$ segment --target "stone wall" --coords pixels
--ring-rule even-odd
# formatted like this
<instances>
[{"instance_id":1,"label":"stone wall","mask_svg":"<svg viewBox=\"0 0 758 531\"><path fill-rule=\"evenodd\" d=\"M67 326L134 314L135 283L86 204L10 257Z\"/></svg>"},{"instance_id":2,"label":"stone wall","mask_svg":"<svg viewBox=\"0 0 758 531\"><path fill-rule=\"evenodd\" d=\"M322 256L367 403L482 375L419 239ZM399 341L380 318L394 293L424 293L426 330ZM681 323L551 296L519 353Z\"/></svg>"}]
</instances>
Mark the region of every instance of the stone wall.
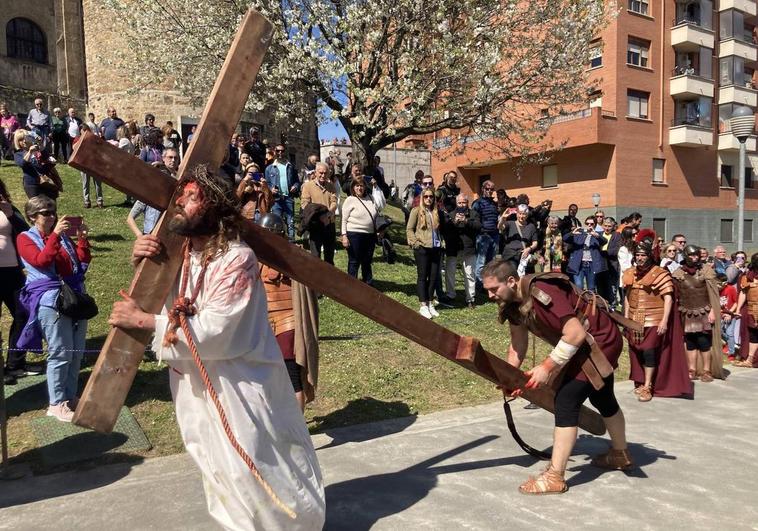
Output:
<instances>
[{"instance_id":1,"label":"stone wall","mask_svg":"<svg viewBox=\"0 0 758 531\"><path fill-rule=\"evenodd\" d=\"M431 174L431 152L426 149L399 148L395 149L390 148L381 149L377 154L381 160L380 165L384 171L387 184L394 180L396 184L401 190L408 184L412 182L416 171L421 170L426 174ZM346 162L346 155L351 152L351 145L329 142L320 145L320 160L325 160L330 151L339 151L341 159Z\"/></svg>"},{"instance_id":2,"label":"stone wall","mask_svg":"<svg viewBox=\"0 0 758 531\"><path fill-rule=\"evenodd\" d=\"M0 101L7 103L11 112L25 114L33 107L33 101L37 96L45 99L47 108L72 106L80 110L84 110L86 94L86 79L84 63L80 0L36 0L32 2L24 2L17 0L0 0ZM47 64L36 63L7 56L6 28L9 21L18 17L29 19L39 27L45 35L47 47Z\"/></svg>"}]
</instances>

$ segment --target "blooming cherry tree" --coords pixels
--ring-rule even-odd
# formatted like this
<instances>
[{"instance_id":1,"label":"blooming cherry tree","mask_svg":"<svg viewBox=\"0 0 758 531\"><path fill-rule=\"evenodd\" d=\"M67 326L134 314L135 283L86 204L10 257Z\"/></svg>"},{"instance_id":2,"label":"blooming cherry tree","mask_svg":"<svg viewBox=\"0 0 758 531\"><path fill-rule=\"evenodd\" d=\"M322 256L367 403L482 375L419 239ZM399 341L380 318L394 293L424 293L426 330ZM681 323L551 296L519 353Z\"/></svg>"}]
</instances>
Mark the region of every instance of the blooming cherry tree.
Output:
<instances>
[{"instance_id":1,"label":"blooming cherry tree","mask_svg":"<svg viewBox=\"0 0 758 531\"><path fill-rule=\"evenodd\" d=\"M545 120L535 120L535 116L553 116L587 101L589 42L598 35L608 17L609 5L605 0L252 0L170 0L106 0L101 9L111 10L131 45L120 53L130 60L119 62L142 87L164 82L201 103L208 95L241 17L252 4L275 24L275 36L248 103L249 110L269 110L295 128L317 108L322 120L338 120L350 136L354 158L366 164L378 150L409 137L447 131L444 149L459 150L472 140L507 157L521 155L545 136Z\"/></svg>"}]
</instances>

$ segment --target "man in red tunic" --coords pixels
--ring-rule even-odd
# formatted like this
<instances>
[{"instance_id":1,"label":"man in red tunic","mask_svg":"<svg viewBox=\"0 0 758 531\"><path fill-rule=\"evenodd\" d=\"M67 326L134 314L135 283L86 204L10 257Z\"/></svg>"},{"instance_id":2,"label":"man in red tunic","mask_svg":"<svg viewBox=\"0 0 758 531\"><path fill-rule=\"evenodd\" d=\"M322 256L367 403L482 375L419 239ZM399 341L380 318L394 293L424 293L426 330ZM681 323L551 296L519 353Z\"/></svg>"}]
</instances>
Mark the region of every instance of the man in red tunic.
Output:
<instances>
[{"instance_id":1,"label":"man in red tunic","mask_svg":"<svg viewBox=\"0 0 758 531\"><path fill-rule=\"evenodd\" d=\"M672 311L674 288L669 270L655 265L653 248L648 241L637 244L634 255L635 266L624 271L622 279L625 297L625 316L645 327L643 332L630 331L627 335L631 365L631 378L636 384L635 392L640 402L649 402L654 396L675 397L692 395L693 385L689 379L683 344L683 334L680 323Z\"/></svg>"},{"instance_id":2,"label":"man in red tunic","mask_svg":"<svg viewBox=\"0 0 758 531\"><path fill-rule=\"evenodd\" d=\"M751 258L747 273L742 276L739 281L740 292L738 297L737 314L741 316L740 324L741 346L739 355L742 359L732 364L736 366L754 368L758 368L758 358L755 353L758 349L758 253L754 253Z\"/></svg>"},{"instance_id":3,"label":"man in red tunic","mask_svg":"<svg viewBox=\"0 0 758 531\"><path fill-rule=\"evenodd\" d=\"M483 285L491 298L500 304L500 322L509 321L511 335L508 362L520 368L527 351L529 331L555 347L544 362L526 373L530 377L526 389L549 384L556 386L554 443L551 463L543 473L521 485L519 489L524 494L564 493L568 488L564 479L565 469L577 437L579 413L582 404L587 398L602 415L611 438L611 450L591 460L593 465L611 469L626 469L632 466L632 459L627 448L624 416L613 393L613 373L623 346L622 336L608 314L594 307L593 303L581 297L565 275L552 273L526 276L521 280L511 263L498 259L489 263L482 272ZM513 392L520 395L520 389Z\"/></svg>"}]
</instances>

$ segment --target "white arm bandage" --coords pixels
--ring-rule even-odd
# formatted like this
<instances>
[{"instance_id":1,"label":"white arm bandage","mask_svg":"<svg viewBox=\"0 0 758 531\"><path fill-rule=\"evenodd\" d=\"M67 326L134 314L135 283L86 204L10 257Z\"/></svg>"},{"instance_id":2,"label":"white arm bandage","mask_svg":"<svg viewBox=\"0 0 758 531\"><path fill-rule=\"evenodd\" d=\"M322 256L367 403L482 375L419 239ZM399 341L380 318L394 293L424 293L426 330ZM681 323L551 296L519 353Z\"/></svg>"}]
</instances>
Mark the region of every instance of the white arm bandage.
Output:
<instances>
[{"instance_id":1,"label":"white arm bandage","mask_svg":"<svg viewBox=\"0 0 758 531\"><path fill-rule=\"evenodd\" d=\"M548 356L554 361L556 365L561 366L565 365L575 354L580 347L569 344L561 339Z\"/></svg>"}]
</instances>

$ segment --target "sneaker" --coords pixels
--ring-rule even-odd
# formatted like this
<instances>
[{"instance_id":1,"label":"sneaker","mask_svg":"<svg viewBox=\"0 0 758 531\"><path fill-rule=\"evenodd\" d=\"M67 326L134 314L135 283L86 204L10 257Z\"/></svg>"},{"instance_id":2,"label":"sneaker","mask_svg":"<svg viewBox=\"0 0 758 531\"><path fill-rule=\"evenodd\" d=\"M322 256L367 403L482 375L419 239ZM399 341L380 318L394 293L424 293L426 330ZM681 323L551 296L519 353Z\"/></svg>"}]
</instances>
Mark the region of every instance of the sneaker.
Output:
<instances>
[{"instance_id":1,"label":"sneaker","mask_svg":"<svg viewBox=\"0 0 758 531\"><path fill-rule=\"evenodd\" d=\"M31 376L43 374L45 373L45 368L43 364L33 364L27 363L25 367L26 375Z\"/></svg>"},{"instance_id":2,"label":"sneaker","mask_svg":"<svg viewBox=\"0 0 758 531\"><path fill-rule=\"evenodd\" d=\"M419 312L422 316L428 318L428 319L432 319L432 314L431 314L429 309L430 307L426 305L421 305Z\"/></svg>"},{"instance_id":3,"label":"sneaker","mask_svg":"<svg viewBox=\"0 0 758 531\"><path fill-rule=\"evenodd\" d=\"M49 416L54 417L58 420L64 422L71 422L74 414L72 410L68 406L66 402L62 402L55 405L49 405L46 415Z\"/></svg>"},{"instance_id":4,"label":"sneaker","mask_svg":"<svg viewBox=\"0 0 758 531\"><path fill-rule=\"evenodd\" d=\"M4 385L16 385L17 381L16 377L8 375L9 374L4 374Z\"/></svg>"},{"instance_id":5,"label":"sneaker","mask_svg":"<svg viewBox=\"0 0 758 531\"><path fill-rule=\"evenodd\" d=\"M439 317L440 314L437 311L433 306L429 306L428 309L431 316L433 318Z\"/></svg>"},{"instance_id":6,"label":"sneaker","mask_svg":"<svg viewBox=\"0 0 758 531\"><path fill-rule=\"evenodd\" d=\"M6 370L5 374L16 378L28 376L33 376L42 374L45 372L41 366L29 364L26 367L17 369Z\"/></svg>"},{"instance_id":7,"label":"sneaker","mask_svg":"<svg viewBox=\"0 0 758 531\"><path fill-rule=\"evenodd\" d=\"M91 208L91 203L89 202L85 202L84 204L84 208L87 209Z\"/></svg>"}]
</instances>

